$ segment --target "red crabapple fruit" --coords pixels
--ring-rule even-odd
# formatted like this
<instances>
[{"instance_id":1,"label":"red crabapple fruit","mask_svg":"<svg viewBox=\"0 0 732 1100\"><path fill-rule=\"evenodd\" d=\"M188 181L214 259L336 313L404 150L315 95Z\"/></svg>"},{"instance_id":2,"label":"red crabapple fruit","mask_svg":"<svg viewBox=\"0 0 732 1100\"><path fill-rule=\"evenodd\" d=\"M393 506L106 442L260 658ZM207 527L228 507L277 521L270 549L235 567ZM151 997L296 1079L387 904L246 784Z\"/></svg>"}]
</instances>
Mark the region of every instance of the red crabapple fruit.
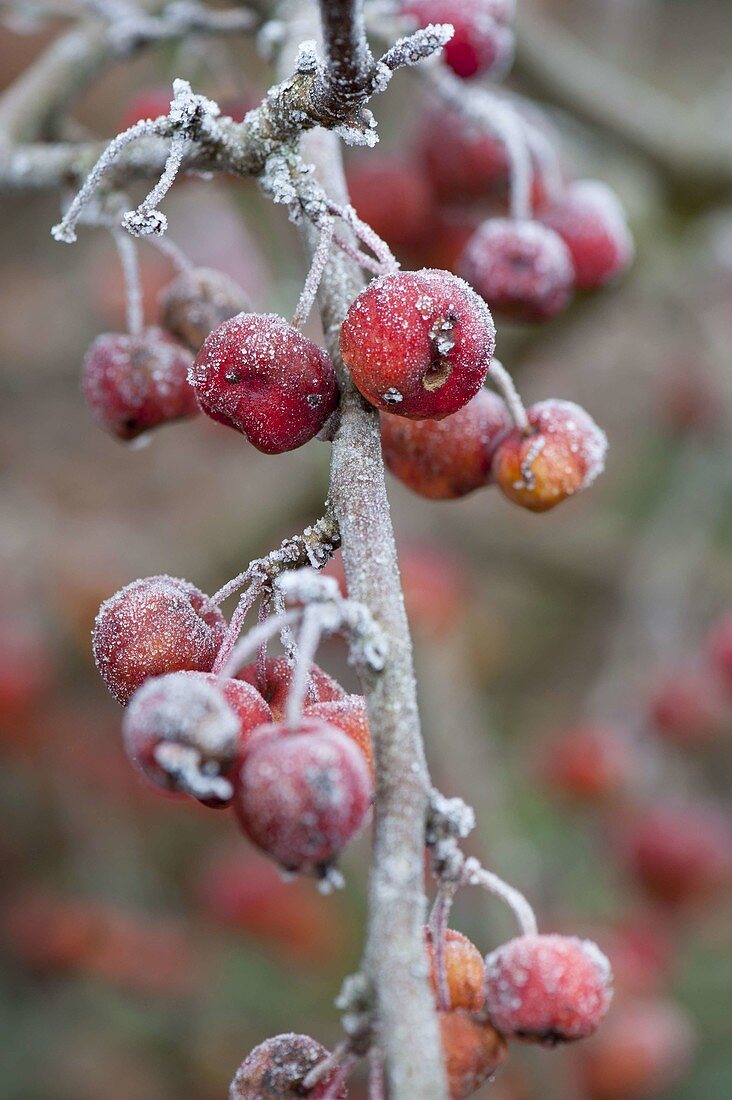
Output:
<instances>
[{"instance_id":1,"label":"red crabapple fruit","mask_svg":"<svg viewBox=\"0 0 732 1100\"><path fill-rule=\"evenodd\" d=\"M609 961L593 942L564 935L522 935L501 946L486 958L486 1010L492 1023L504 1035L549 1045L581 1039L594 1033L608 1009L612 994L612 974Z\"/></svg>"},{"instance_id":2,"label":"red crabapple fruit","mask_svg":"<svg viewBox=\"0 0 732 1100\"><path fill-rule=\"evenodd\" d=\"M454 28L454 35L444 48L444 60L458 77L467 78L479 74L504 75L510 66L513 56L515 42L513 32L507 24L513 13L513 4L503 0L403 0L401 10L406 14L416 17L422 27L432 24L451 23Z\"/></svg>"},{"instance_id":3,"label":"red crabapple fruit","mask_svg":"<svg viewBox=\"0 0 732 1100\"><path fill-rule=\"evenodd\" d=\"M248 297L239 285L225 273L213 269L197 268L180 274L165 290L162 296L162 313L164 328L194 352L198 352L207 336L224 322L250 308Z\"/></svg>"},{"instance_id":4,"label":"red crabapple fruit","mask_svg":"<svg viewBox=\"0 0 732 1100\"><path fill-rule=\"evenodd\" d=\"M628 744L619 731L607 726L588 724L564 730L548 742L542 762L542 774L552 790L563 796L583 802L594 802L611 797L619 792L631 778L633 762Z\"/></svg>"},{"instance_id":5,"label":"red crabapple fruit","mask_svg":"<svg viewBox=\"0 0 732 1100\"><path fill-rule=\"evenodd\" d=\"M570 252L561 237L553 230L535 221L524 221L508 218L491 218L484 222L469 241L460 262L460 272L487 302L497 315L517 322L537 322L547 320L562 311L569 303L574 285L574 272Z\"/></svg>"},{"instance_id":6,"label":"red crabapple fruit","mask_svg":"<svg viewBox=\"0 0 732 1100\"><path fill-rule=\"evenodd\" d=\"M198 409L194 392L186 376L192 361L190 353L159 327L147 327L140 335L107 333L96 337L85 356L82 377L83 395L95 420L105 431L123 441L130 441L161 424L197 415Z\"/></svg>"},{"instance_id":7,"label":"red crabapple fruit","mask_svg":"<svg viewBox=\"0 0 732 1100\"><path fill-rule=\"evenodd\" d=\"M450 1100L464 1100L473 1093L492 1076L508 1055L504 1038L488 1023L474 1017L464 1010L456 1009L448 1012L440 1012L438 1018L442 1046L448 1082Z\"/></svg>"},{"instance_id":8,"label":"red crabapple fruit","mask_svg":"<svg viewBox=\"0 0 732 1100\"><path fill-rule=\"evenodd\" d=\"M202 409L215 420L239 431L259 450L272 455L298 448L315 436L335 409L339 397L335 369L328 354L278 315L241 313L222 324L207 336L188 375Z\"/></svg>"},{"instance_id":9,"label":"red crabapple fruit","mask_svg":"<svg viewBox=\"0 0 732 1100\"><path fill-rule=\"evenodd\" d=\"M382 414L381 421L382 450L386 464L394 475L417 494L432 499L452 499L461 497L490 483L492 461L497 443L512 429L513 421L502 398L483 388L465 405L452 415L441 420L414 420Z\"/></svg>"},{"instance_id":10,"label":"red crabapple fruit","mask_svg":"<svg viewBox=\"0 0 732 1100\"><path fill-rule=\"evenodd\" d=\"M363 754L354 741L340 730L316 719L303 718L295 730L283 723L262 727L245 757L234 799L234 805L241 827L252 842L287 869L298 870L307 867L321 868L328 865L361 829L370 806L372 794L372 779Z\"/></svg>"},{"instance_id":11,"label":"red crabapple fruit","mask_svg":"<svg viewBox=\"0 0 732 1100\"><path fill-rule=\"evenodd\" d=\"M573 261L576 287L581 290L594 290L602 287L622 276L632 263L634 252L633 239L629 231L624 211L615 193L603 182L592 180L578 180L568 184L560 196L547 204L539 212L540 221L555 231L565 243Z\"/></svg>"},{"instance_id":12,"label":"red crabapple fruit","mask_svg":"<svg viewBox=\"0 0 732 1100\"><path fill-rule=\"evenodd\" d=\"M483 199L494 193L506 193L510 178L510 162L505 143L496 135L447 108L441 106L432 108L427 112L419 137L420 156L428 179L440 198L447 200Z\"/></svg>"},{"instance_id":13,"label":"red crabapple fruit","mask_svg":"<svg viewBox=\"0 0 732 1100\"><path fill-rule=\"evenodd\" d=\"M372 773L374 769L372 745L366 703L364 697L356 694L349 694L339 699L315 703L304 708L304 717L320 720L343 731L358 745Z\"/></svg>"},{"instance_id":14,"label":"red crabapple fruit","mask_svg":"<svg viewBox=\"0 0 732 1100\"><path fill-rule=\"evenodd\" d=\"M488 308L467 284L448 272L427 269L415 272L399 272L376 278L352 303L341 328L340 347L343 359L363 397L380 410L415 419L442 419L465 405L483 385L495 348L495 328Z\"/></svg>"},{"instance_id":15,"label":"red crabapple fruit","mask_svg":"<svg viewBox=\"0 0 732 1100\"><path fill-rule=\"evenodd\" d=\"M329 1052L319 1043L307 1036L294 1034L282 1034L267 1040L252 1050L235 1074L230 1087L229 1100L300 1100L304 1096L317 1100L325 1095L332 1096L332 1100L347 1100L347 1091L345 1087L332 1094L329 1087L334 1074L328 1074L311 1090L305 1091L302 1082L317 1065L329 1056Z\"/></svg>"},{"instance_id":16,"label":"red crabapple fruit","mask_svg":"<svg viewBox=\"0 0 732 1100\"><path fill-rule=\"evenodd\" d=\"M445 973L450 1009L463 1009L474 1012L479 1012L485 1002L485 969L483 959L477 947L465 936L456 930L448 929L446 933L444 953ZM435 945L432 930L426 925L424 931L430 968L430 979L434 992L438 993L437 963Z\"/></svg>"},{"instance_id":17,"label":"red crabapple fruit","mask_svg":"<svg viewBox=\"0 0 732 1100\"><path fill-rule=\"evenodd\" d=\"M686 668L678 668L666 675L656 686L650 700L649 713L656 730L662 738L675 745L690 748L705 744L715 739L722 729L723 704L718 685L710 676L707 670L697 670Z\"/></svg>"},{"instance_id":18,"label":"red crabapple fruit","mask_svg":"<svg viewBox=\"0 0 732 1100\"><path fill-rule=\"evenodd\" d=\"M496 447L492 471L494 480L507 498L531 511L542 512L552 508L570 496L590 486L603 469L607 445L606 436L586 411L573 402L551 399L536 404L527 410L529 425L527 433L515 427Z\"/></svg>"},{"instance_id":19,"label":"red crabapple fruit","mask_svg":"<svg viewBox=\"0 0 732 1100\"><path fill-rule=\"evenodd\" d=\"M101 605L93 628L93 651L98 670L113 696L124 706L146 678L182 670L210 671L224 636L226 621L218 608L209 606L205 595L188 581L163 575L136 580L123 588Z\"/></svg>"},{"instance_id":20,"label":"red crabapple fruit","mask_svg":"<svg viewBox=\"0 0 732 1100\"><path fill-rule=\"evenodd\" d=\"M732 692L732 611L724 614L711 629L707 637L706 648L711 664L718 672L727 686Z\"/></svg>"},{"instance_id":21,"label":"red crabapple fruit","mask_svg":"<svg viewBox=\"0 0 732 1100\"><path fill-rule=\"evenodd\" d=\"M256 686L270 707L273 719L279 721L284 718L288 696L295 668L294 663L284 656L266 658L264 673L264 683L259 683L259 670L256 662L247 665L236 674L237 678ZM319 703L341 700L346 697L346 692L337 681L325 672L317 664L312 663L304 702L306 707Z\"/></svg>"},{"instance_id":22,"label":"red crabapple fruit","mask_svg":"<svg viewBox=\"0 0 732 1100\"><path fill-rule=\"evenodd\" d=\"M198 679L215 687L223 696L226 702L236 715L239 722L239 752L240 758L246 750L252 734L258 727L272 723L272 711L256 687L242 679L225 677L212 673L189 671L181 674L188 677Z\"/></svg>"},{"instance_id":23,"label":"red crabapple fruit","mask_svg":"<svg viewBox=\"0 0 732 1100\"><path fill-rule=\"evenodd\" d=\"M717 896L732 885L732 828L728 819L705 806L663 804L652 808L628 827L625 837L625 855L629 870L651 899L672 909L707 901Z\"/></svg>"},{"instance_id":24,"label":"red crabapple fruit","mask_svg":"<svg viewBox=\"0 0 732 1100\"><path fill-rule=\"evenodd\" d=\"M125 712L123 723L123 735L126 751L134 763L151 782L164 790L190 793L199 800L224 805L230 802L233 789L228 781L223 784L219 781L231 772L238 760L241 728L239 716L228 703L223 692L201 675L177 672L148 680L135 692Z\"/></svg>"},{"instance_id":25,"label":"red crabapple fruit","mask_svg":"<svg viewBox=\"0 0 732 1100\"><path fill-rule=\"evenodd\" d=\"M688 1071L697 1039L693 1023L684 1010L668 998L657 997L629 1000L618 1004L601 1031L583 1050L583 1074L588 1100L645 1100L648 1096L664 1095Z\"/></svg>"},{"instance_id":26,"label":"red crabapple fruit","mask_svg":"<svg viewBox=\"0 0 732 1100\"><path fill-rule=\"evenodd\" d=\"M360 218L369 224L375 232L395 248L406 248L420 243L428 232L434 214L432 193L421 169L408 161L369 156L348 166L347 177L350 200Z\"/></svg>"}]
</instances>

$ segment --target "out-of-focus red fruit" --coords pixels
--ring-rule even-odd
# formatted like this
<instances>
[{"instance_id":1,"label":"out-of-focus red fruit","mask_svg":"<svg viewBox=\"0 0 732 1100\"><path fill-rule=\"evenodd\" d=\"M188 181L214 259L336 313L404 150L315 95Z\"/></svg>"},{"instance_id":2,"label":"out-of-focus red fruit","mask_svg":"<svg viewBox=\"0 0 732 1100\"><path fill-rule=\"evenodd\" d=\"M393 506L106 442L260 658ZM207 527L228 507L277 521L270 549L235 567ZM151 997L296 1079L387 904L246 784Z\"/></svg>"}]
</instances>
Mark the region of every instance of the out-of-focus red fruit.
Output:
<instances>
[{"instance_id":1,"label":"out-of-focus red fruit","mask_svg":"<svg viewBox=\"0 0 732 1100\"><path fill-rule=\"evenodd\" d=\"M696 1033L692 1021L679 1005L669 999L648 998L619 1001L601 1031L582 1051L582 1073L589 1100L637 1100L664 1095L689 1070L696 1044Z\"/></svg>"},{"instance_id":2,"label":"out-of-focus red fruit","mask_svg":"<svg viewBox=\"0 0 732 1100\"><path fill-rule=\"evenodd\" d=\"M507 1056L507 1048L504 1039L489 1023L478 1019L460 1009L447 1012L440 1012L438 1017L449 1090L450 1100L464 1100L473 1093L492 1076Z\"/></svg>"},{"instance_id":3,"label":"out-of-focus red fruit","mask_svg":"<svg viewBox=\"0 0 732 1100\"><path fill-rule=\"evenodd\" d=\"M338 729L316 719L303 718L295 730L284 724L274 724L261 729L245 758L234 798L234 805L240 825L250 840L286 869L324 868L340 853L363 826L370 806L373 788L370 772L363 754L351 738Z\"/></svg>"},{"instance_id":4,"label":"out-of-focus red fruit","mask_svg":"<svg viewBox=\"0 0 732 1100\"><path fill-rule=\"evenodd\" d=\"M483 385L495 348L495 328L488 308L467 284L448 272L425 269L417 272L398 272L375 279L352 303L341 328L339 349L357 387L369 402L384 412L416 419L442 419L465 405Z\"/></svg>"},{"instance_id":5,"label":"out-of-focus red fruit","mask_svg":"<svg viewBox=\"0 0 732 1100\"><path fill-rule=\"evenodd\" d=\"M130 100L123 110L119 120L119 131L126 130L139 121L147 119L152 120L169 113L171 101L173 97L171 89L161 87L145 89L139 92Z\"/></svg>"},{"instance_id":6,"label":"out-of-focus red fruit","mask_svg":"<svg viewBox=\"0 0 732 1100\"><path fill-rule=\"evenodd\" d=\"M732 610L724 614L713 626L708 635L706 645L708 656L713 667L721 676L726 686L732 691Z\"/></svg>"},{"instance_id":7,"label":"out-of-focus red fruit","mask_svg":"<svg viewBox=\"0 0 732 1100\"><path fill-rule=\"evenodd\" d=\"M49 688L53 677L53 664L48 642L41 632L31 627L30 623L8 616L0 619L0 722L16 719L27 712L36 708Z\"/></svg>"},{"instance_id":8,"label":"out-of-focus red fruit","mask_svg":"<svg viewBox=\"0 0 732 1100\"><path fill-rule=\"evenodd\" d=\"M557 233L536 221L522 221L510 218L491 218L482 224L468 243L459 264L460 273L478 292L498 316L518 322L537 322L547 320L565 309L571 298L574 285L574 272L569 250Z\"/></svg>"},{"instance_id":9,"label":"out-of-focus red fruit","mask_svg":"<svg viewBox=\"0 0 732 1100\"><path fill-rule=\"evenodd\" d=\"M484 127L466 120L462 115L443 107L428 110L419 138L420 154L428 177L437 194L445 200L481 199L496 193L505 193L510 177L510 163L505 144L496 134L488 132Z\"/></svg>"},{"instance_id":10,"label":"out-of-focus red fruit","mask_svg":"<svg viewBox=\"0 0 732 1100\"><path fill-rule=\"evenodd\" d=\"M204 341L189 374L201 408L213 419L242 433L259 450L271 455L298 448L317 435L338 404L338 387L334 365L328 354L278 315L241 313L216 328Z\"/></svg>"},{"instance_id":11,"label":"out-of-focus red fruit","mask_svg":"<svg viewBox=\"0 0 732 1100\"><path fill-rule=\"evenodd\" d=\"M298 1100L305 1096L316 1100L327 1095L330 1100L347 1100L348 1094L345 1086L334 1092L329 1088L334 1074L328 1074L312 1090L304 1091L303 1081L316 1065L329 1056L329 1051L319 1043L305 1035L283 1034L267 1040L252 1050L236 1072L230 1087L229 1100Z\"/></svg>"},{"instance_id":12,"label":"out-of-focus red fruit","mask_svg":"<svg viewBox=\"0 0 732 1100\"><path fill-rule=\"evenodd\" d=\"M237 678L246 681L256 687L270 707L274 721L281 721L285 715L287 701L295 666L286 656L266 658L264 673L264 681L260 683L258 666L256 662L247 665L236 674ZM312 662L304 703L307 708L314 704L342 700L346 697L346 693L339 683L316 664Z\"/></svg>"},{"instance_id":13,"label":"out-of-focus red fruit","mask_svg":"<svg viewBox=\"0 0 732 1100\"><path fill-rule=\"evenodd\" d=\"M198 411L195 395L187 377L192 358L189 351L161 329L149 326L138 335L106 333L96 338L85 356L82 378L83 395L96 422L111 435L123 441L129 441L162 424L197 415Z\"/></svg>"},{"instance_id":14,"label":"out-of-focus red fruit","mask_svg":"<svg viewBox=\"0 0 732 1100\"><path fill-rule=\"evenodd\" d=\"M706 672L682 668L666 675L657 685L650 699L649 714L658 734L671 743L690 748L710 742L721 732L723 703L717 683Z\"/></svg>"},{"instance_id":15,"label":"out-of-focus red fruit","mask_svg":"<svg viewBox=\"0 0 732 1100\"><path fill-rule=\"evenodd\" d=\"M229 928L246 934L273 946L278 954L313 968L331 965L340 954L343 944L343 930L333 906L333 899L326 900L301 881L285 882L280 873L271 862L253 854L237 854L221 856L206 866L199 881L197 891L201 906L212 918Z\"/></svg>"},{"instance_id":16,"label":"out-of-focus red fruit","mask_svg":"<svg viewBox=\"0 0 732 1100\"><path fill-rule=\"evenodd\" d=\"M505 0L402 0L401 10L407 15L416 17L421 28L431 24L450 23L454 28L454 35L444 48L444 60L457 76L466 78L481 74L490 74L495 77L505 74L512 62L515 43L513 32L507 24L513 16L513 4Z\"/></svg>"},{"instance_id":17,"label":"out-of-focus red fruit","mask_svg":"<svg viewBox=\"0 0 732 1100\"><path fill-rule=\"evenodd\" d=\"M222 116L227 116L232 118L234 122L241 123L248 112L258 107L262 97L252 92L242 96L236 97L229 97L221 99L219 104L221 109Z\"/></svg>"},{"instance_id":18,"label":"out-of-focus red fruit","mask_svg":"<svg viewBox=\"0 0 732 1100\"><path fill-rule=\"evenodd\" d=\"M622 205L613 190L602 182L593 180L580 180L569 183L563 193L539 211L540 219L560 236L567 246L574 265L576 287L581 290L596 290L619 278L626 272L633 260L634 246Z\"/></svg>"},{"instance_id":19,"label":"out-of-focus red fruit","mask_svg":"<svg viewBox=\"0 0 732 1100\"><path fill-rule=\"evenodd\" d=\"M133 581L101 605L93 628L93 651L98 670L113 696L124 706L146 678L183 670L210 671L223 640L226 624L221 610L210 605L205 594L185 580L162 575Z\"/></svg>"},{"instance_id":20,"label":"out-of-focus red fruit","mask_svg":"<svg viewBox=\"0 0 732 1100\"><path fill-rule=\"evenodd\" d=\"M552 508L567 498L590 486L603 470L607 444L606 436L586 411L573 402L551 399L536 404L527 410L529 425L528 433L515 428L498 443L493 460L493 478L506 497L530 511L542 512Z\"/></svg>"},{"instance_id":21,"label":"out-of-focus red fruit","mask_svg":"<svg viewBox=\"0 0 732 1100\"><path fill-rule=\"evenodd\" d=\"M10 897L0 915L0 928L6 947L29 969L43 973L57 973L75 971L86 957L95 937L96 921L88 905L81 901L62 900L41 888L30 888Z\"/></svg>"},{"instance_id":22,"label":"out-of-focus red fruit","mask_svg":"<svg viewBox=\"0 0 732 1100\"><path fill-rule=\"evenodd\" d=\"M490 483L492 458L498 441L511 429L514 423L502 398L483 388L461 410L441 420L413 420L382 414L381 421L382 448L387 466L394 475L416 493L431 499L452 499L461 497Z\"/></svg>"},{"instance_id":23,"label":"out-of-focus red fruit","mask_svg":"<svg viewBox=\"0 0 732 1100\"><path fill-rule=\"evenodd\" d=\"M651 899L663 905L673 908L705 902L717 896L732 884L732 828L727 817L706 806L663 804L650 809L627 828L624 838L625 854L629 870Z\"/></svg>"},{"instance_id":24,"label":"out-of-focus red fruit","mask_svg":"<svg viewBox=\"0 0 732 1100\"><path fill-rule=\"evenodd\" d=\"M486 958L486 1010L491 1021L504 1035L549 1045L581 1039L595 1032L607 1011L612 995L612 973L609 961L593 941L558 935L524 935L507 942Z\"/></svg>"},{"instance_id":25,"label":"out-of-focus red fruit","mask_svg":"<svg viewBox=\"0 0 732 1100\"><path fill-rule=\"evenodd\" d=\"M669 979L676 948L669 928L654 915L641 915L628 918L598 933L596 938L611 962L615 988L618 994L646 995L657 992Z\"/></svg>"},{"instance_id":26,"label":"out-of-focus red fruit","mask_svg":"<svg viewBox=\"0 0 732 1100\"><path fill-rule=\"evenodd\" d=\"M633 761L630 746L620 731L610 727L595 725L583 725L562 731L551 738L545 747L542 762L542 774L552 790L564 796L586 802L593 802L613 796L624 788L632 777Z\"/></svg>"},{"instance_id":27,"label":"out-of-focus red fruit","mask_svg":"<svg viewBox=\"0 0 732 1100\"><path fill-rule=\"evenodd\" d=\"M458 207L438 210L429 225L428 231L413 253L419 258L418 266L456 272L459 260L468 242L483 220L480 216L467 209Z\"/></svg>"},{"instance_id":28,"label":"out-of-focus red fruit","mask_svg":"<svg viewBox=\"0 0 732 1100\"><path fill-rule=\"evenodd\" d=\"M177 339L194 352L198 352L207 336L226 321L251 307L248 297L240 286L224 272L206 268L196 268L191 271L180 274L162 293L162 313L164 327Z\"/></svg>"},{"instance_id":29,"label":"out-of-focus red fruit","mask_svg":"<svg viewBox=\"0 0 732 1100\"><path fill-rule=\"evenodd\" d=\"M306 717L320 720L343 731L357 744L367 762L372 773L374 769L372 745L366 703L361 695L349 694L340 699L317 703L305 707L304 712Z\"/></svg>"},{"instance_id":30,"label":"out-of-focus red fruit","mask_svg":"<svg viewBox=\"0 0 732 1100\"><path fill-rule=\"evenodd\" d=\"M414 163L383 157L369 158L348 165L347 180L350 199L360 218L369 224L380 236L397 249L417 244L430 234L433 214L433 199L431 190L421 170Z\"/></svg>"},{"instance_id":31,"label":"out-of-focus red fruit","mask_svg":"<svg viewBox=\"0 0 732 1100\"><path fill-rule=\"evenodd\" d=\"M91 259L89 278L89 296L105 321L104 326L117 330L124 330L127 323L127 293L123 269L118 262L111 262L108 251L101 251ZM138 265L142 299L145 307L145 315L152 324L160 324L159 298L170 282L170 261L159 252L148 249L140 252Z\"/></svg>"},{"instance_id":32,"label":"out-of-focus red fruit","mask_svg":"<svg viewBox=\"0 0 732 1100\"><path fill-rule=\"evenodd\" d=\"M720 426L721 403L713 381L697 357L690 355L670 360L656 380L655 389L659 419L666 430L676 436L714 433Z\"/></svg>"},{"instance_id":33,"label":"out-of-focus red fruit","mask_svg":"<svg viewBox=\"0 0 732 1100\"><path fill-rule=\"evenodd\" d=\"M485 999L485 969L483 959L477 947L465 936L456 930L448 929L445 936L444 953L445 973L450 1009L463 1009L477 1013L483 1006ZM425 926L424 931L430 968L430 979L434 992L438 995L437 955L433 933L429 927Z\"/></svg>"}]
</instances>

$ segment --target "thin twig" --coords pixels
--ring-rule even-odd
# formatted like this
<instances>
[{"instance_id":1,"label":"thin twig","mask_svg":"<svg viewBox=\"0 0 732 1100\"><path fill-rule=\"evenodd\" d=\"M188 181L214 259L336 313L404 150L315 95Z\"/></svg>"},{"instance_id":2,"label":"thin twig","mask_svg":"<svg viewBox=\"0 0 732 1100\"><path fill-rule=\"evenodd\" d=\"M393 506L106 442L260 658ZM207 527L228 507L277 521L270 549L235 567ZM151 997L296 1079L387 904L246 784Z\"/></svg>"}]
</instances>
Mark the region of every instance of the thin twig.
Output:
<instances>
[{"instance_id":1,"label":"thin twig","mask_svg":"<svg viewBox=\"0 0 732 1100\"><path fill-rule=\"evenodd\" d=\"M512 377L500 361L495 358L490 363L489 378L495 382L505 400L515 424L523 432L528 432L530 426L525 407L513 381Z\"/></svg>"},{"instance_id":2,"label":"thin twig","mask_svg":"<svg viewBox=\"0 0 732 1100\"><path fill-rule=\"evenodd\" d=\"M140 278L139 259L135 242L125 233L116 228L112 234L118 253L123 272L125 291L126 319L129 333L134 336L139 336L143 329L144 319L141 282Z\"/></svg>"}]
</instances>

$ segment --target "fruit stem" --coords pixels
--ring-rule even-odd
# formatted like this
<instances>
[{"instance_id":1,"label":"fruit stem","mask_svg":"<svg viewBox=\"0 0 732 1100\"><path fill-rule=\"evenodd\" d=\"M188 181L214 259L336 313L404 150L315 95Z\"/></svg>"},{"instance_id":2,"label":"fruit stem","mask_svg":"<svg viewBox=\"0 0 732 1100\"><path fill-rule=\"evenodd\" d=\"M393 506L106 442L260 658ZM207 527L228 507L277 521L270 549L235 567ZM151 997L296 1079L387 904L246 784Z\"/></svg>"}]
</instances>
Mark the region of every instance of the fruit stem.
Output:
<instances>
[{"instance_id":1,"label":"fruit stem","mask_svg":"<svg viewBox=\"0 0 732 1100\"><path fill-rule=\"evenodd\" d=\"M499 360L494 358L491 363L489 374L489 378L493 378L503 397L508 407L515 424L524 434L529 435L530 425L523 402L517 390L511 375Z\"/></svg>"}]
</instances>

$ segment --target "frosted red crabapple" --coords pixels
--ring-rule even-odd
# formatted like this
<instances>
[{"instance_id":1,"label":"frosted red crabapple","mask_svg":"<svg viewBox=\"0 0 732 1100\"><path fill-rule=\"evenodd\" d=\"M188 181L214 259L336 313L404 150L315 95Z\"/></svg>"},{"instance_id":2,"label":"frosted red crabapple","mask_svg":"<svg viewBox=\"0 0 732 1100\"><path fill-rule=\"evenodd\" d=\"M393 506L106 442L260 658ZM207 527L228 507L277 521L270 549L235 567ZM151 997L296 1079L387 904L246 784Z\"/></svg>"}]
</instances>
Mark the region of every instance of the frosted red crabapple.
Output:
<instances>
[{"instance_id":1,"label":"frosted red crabapple","mask_svg":"<svg viewBox=\"0 0 732 1100\"><path fill-rule=\"evenodd\" d=\"M180 670L210 671L223 639L226 625L224 617L219 609L210 605L205 594L185 580L162 575L135 580L121 589L101 605L93 627L93 653L99 672L113 696L124 705L146 678Z\"/></svg>"},{"instance_id":2,"label":"frosted red crabapple","mask_svg":"<svg viewBox=\"0 0 732 1100\"><path fill-rule=\"evenodd\" d=\"M444 953L445 975L450 1009L463 1009L473 1012L479 1012L485 1002L485 969L483 959L477 947L463 934L453 929L447 929L445 936ZM434 993L438 993L437 963L434 936L429 926L424 926L424 932L430 969L430 980Z\"/></svg>"},{"instance_id":3,"label":"frosted red crabapple","mask_svg":"<svg viewBox=\"0 0 732 1100\"><path fill-rule=\"evenodd\" d=\"M190 352L159 327L147 327L139 335L110 333L100 335L92 343L84 359L81 390L96 422L110 434L123 441L130 441L163 423L194 416L198 411L195 395L187 379L191 358Z\"/></svg>"},{"instance_id":4,"label":"frosted red crabapple","mask_svg":"<svg viewBox=\"0 0 732 1100\"><path fill-rule=\"evenodd\" d=\"M213 419L243 433L258 450L272 454L285 452L303 445L317 434L336 407L338 390L335 368L326 352L277 315L241 313L216 328L204 341L189 375L201 408Z\"/></svg>"},{"instance_id":5,"label":"frosted red crabapple","mask_svg":"<svg viewBox=\"0 0 732 1100\"><path fill-rule=\"evenodd\" d=\"M486 1011L493 1025L505 1036L551 1045L580 1039L593 1034L607 1012L612 996L612 974L609 962L594 942L560 935L522 935L503 945L486 958Z\"/></svg>"},{"instance_id":6,"label":"frosted red crabapple","mask_svg":"<svg viewBox=\"0 0 732 1100\"><path fill-rule=\"evenodd\" d=\"M482 388L465 406L442 420L412 420L381 414L382 449L386 465L395 476L416 493L431 499L452 499L461 497L490 483L492 478L491 467L496 446L514 424L505 402L492 392Z\"/></svg>"},{"instance_id":7,"label":"frosted red crabapple","mask_svg":"<svg viewBox=\"0 0 732 1100\"><path fill-rule=\"evenodd\" d=\"M464 1100L473 1093L492 1076L508 1055L505 1040L490 1023L475 1017L461 1008L437 1014L447 1077L450 1100Z\"/></svg>"},{"instance_id":8,"label":"frosted red crabapple","mask_svg":"<svg viewBox=\"0 0 732 1100\"><path fill-rule=\"evenodd\" d=\"M229 1100L299 1100L306 1095L313 1100L317 1100L328 1093L333 1075L329 1074L311 1090L305 1092L303 1081L313 1069L329 1055L329 1051L309 1036L295 1034L282 1034L269 1039L252 1050L237 1071L230 1086ZM347 1091L345 1087L332 1094L332 1100L347 1100Z\"/></svg>"},{"instance_id":9,"label":"frosted red crabapple","mask_svg":"<svg viewBox=\"0 0 732 1100\"><path fill-rule=\"evenodd\" d=\"M532 511L540 512L550 509L568 497L589 486L603 470L607 444L606 436L587 412L573 402L551 399L532 405L527 411L529 427L527 431L515 428L500 441L495 450L492 469L494 481L509 499Z\"/></svg>"},{"instance_id":10,"label":"frosted red crabapple","mask_svg":"<svg viewBox=\"0 0 732 1100\"><path fill-rule=\"evenodd\" d=\"M554 230L566 244L573 262L576 287L581 290L593 290L598 289L617 279L629 268L634 256L634 244L621 203L610 187L597 180L577 180L569 183L563 191L541 208L538 214L542 223Z\"/></svg>"},{"instance_id":11,"label":"frosted red crabapple","mask_svg":"<svg viewBox=\"0 0 732 1100\"><path fill-rule=\"evenodd\" d=\"M496 314L509 320L524 322L535 322L547 320L563 310L570 301L574 286L574 272L570 251L557 233L538 222L504 218L491 218L482 224L468 243L459 263L460 272L478 291Z\"/></svg>"},{"instance_id":12,"label":"frosted red crabapple","mask_svg":"<svg viewBox=\"0 0 732 1100\"><path fill-rule=\"evenodd\" d=\"M369 809L372 795L372 779L361 749L346 734L320 720L303 717L295 729L283 723L276 723L260 729L244 760L235 794L234 805L240 825L251 841L288 870L326 867L361 829Z\"/></svg>"},{"instance_id":13,"label":"frosted red crabapple","mask_svg":"<svg viewBox=\"0 0 732 1100\"><path fill-rule=\"evenodd\" d=\"M434 202L431 190L419 166L408 161L370 156L347 166L347 180L350 199L360 218L369 224L376 233L397 249L419 244L432 220L434 213Z\"/></svg>"},{"instance_id":14,"label":"frosted red crabapple","mask_svg":"<svg viewBox=\"0 0 732 1100\"><path fill-rule=\"evenodd\" d=\"M372 773L374 772L373 753L366 703L364 697L350 693L343 698L315 703L304 708L304 714L306 718L318 719L343 731L360 749Z\"/></svg>"},{"instance_id":15,"label":"frosted red crabapple","mask_svg":"<svg viewBox=\"0 0 732 1100\"><path fill-rule=\"evenodd\" d=\"M419 153L428 179L440 198L448 200L484 199L487 195L506 192L510 177L510 162L505 144L499 137L478 124L466 119L458 112L440 106L429 109L426 113L419 137Z\"/></svg>"},{"instance_id":16,"label":"frosted red crabapple","mask_svg":"<svg viewBox=\"0 0 732 1100\"><path fill-rule=\"evenodd\" d=\"M444 48L443 55L445 61L458 77L466 78L479 74L503 75L510 67L515 45L513 32L507 24L513 15L513 0L402 0L401 11L417 18L419 26L444 23L453 24L454 35Z\"/></svg>"},{"instance_id":17,"label":"frosted red crabapple","mask_svg":"<svg viewBox=\"0 0 732 1100\"><path fill-rule=\"evenodd\" d=\"M340 345L342 357L363 397L380 410L415 419L442 419L465 405L483 385L495 348L495 328L488 308L468 285L449 272L427 269L414 272L399 272L377 278L351 303L341 328Z\"/></svg>"},{"instance_id":18,"label":"frosted red crabapple","mask_svg":"<svg viewBox=\"0 0 732 1100\"><path fill-rule=\"evenodd\" d=\"M225 321L250 308L248 297L240 286L224 272L206 268L196 268L189 272L182 272L164 291L161 298L163 324L168 331L194 352L198 351L209 334Z\"/></svg>"},{"instance_id":19,"label":"frosted red crabapple","mask_svg":"<svg viewBox=\"0 0 732 1100\"><path fill-rule=\"evenodd\" d=\"M260 669L255 661L236 672L237 678L248 682L258 689L270 707L273 719L279 721L284 718L288 696L295 669L294 663L285 656L267 657L264 666L263 682L260 682ZM304 702L306 707L317 703L341 700L345 698L346 692L339 683L316 664L312 662Z\"/></svg>"}]
</instances>

